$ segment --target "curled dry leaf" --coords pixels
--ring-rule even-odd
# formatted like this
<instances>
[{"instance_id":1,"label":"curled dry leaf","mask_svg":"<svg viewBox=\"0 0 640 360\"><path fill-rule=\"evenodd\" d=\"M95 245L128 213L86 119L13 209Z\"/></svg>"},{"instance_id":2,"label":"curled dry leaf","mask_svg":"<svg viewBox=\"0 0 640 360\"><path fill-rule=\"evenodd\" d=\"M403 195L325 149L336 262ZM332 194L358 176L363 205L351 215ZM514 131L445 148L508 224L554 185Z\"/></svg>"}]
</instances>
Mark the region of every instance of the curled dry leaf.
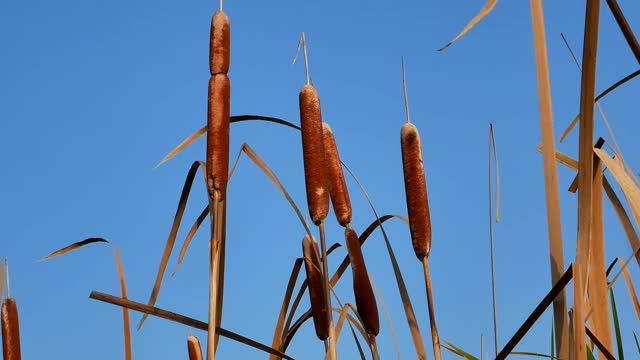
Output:
<instances>
[{"instance_id":1,"label":"curled dry leaf","mask_svg":"<svg viewBox=\"0 0 640 360\"><path fill-rule=\"evenodd\" d=\"M42 261L62 255L90 244L99 243L106 243L110 245L114 254L119 279L121 294L122 298L127 299L127 290L125 276L120 255L116 247L112 243L105 239L101 238L89 238L82 241L74 243L68 246L54 252L39 260ZM132 354L131 337L130 326L129 309L122 307L123 321L123 329L125 348L125 360L132 360Z\"/></svg>"}]
</instances>

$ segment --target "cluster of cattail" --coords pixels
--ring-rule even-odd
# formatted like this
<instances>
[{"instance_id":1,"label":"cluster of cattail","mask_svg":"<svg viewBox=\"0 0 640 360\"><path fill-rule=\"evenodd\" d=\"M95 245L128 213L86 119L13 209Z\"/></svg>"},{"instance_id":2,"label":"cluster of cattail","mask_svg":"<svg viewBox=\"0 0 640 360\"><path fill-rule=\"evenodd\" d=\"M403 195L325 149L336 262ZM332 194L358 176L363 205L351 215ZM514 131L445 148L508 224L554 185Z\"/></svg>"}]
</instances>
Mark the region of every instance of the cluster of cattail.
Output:
<instances>
[{"instance_id":1,"label":"cluster of cattail","mask_svg":"<svg viewBox=\"0 0 640 360\"><path fill-rule=\"evenodd\" d=\"M6 272L7 288L7 298L2 302L1 311L2 344L4 360L21 360L21 355L20 343L19 324L17 306L15 299L11 298L10 293L8 270L8 264L7 266ZM2 295L2 288L0 285L0 298ZM0 270L0 278L2 273Z\"/></svg>"},{"instance_id":2,"label":"cluster of cattail","mask_svg":"<svg viewBox=\"0 0 640 360\"><path fill-rule=\"evenodd\" d=\"M317 336L324 341L329 335L331 320L326 255L322 224L328 214L330 198L338 223L346 228L345 235L353 273L354 289L357 309L365 327L374 336L379 333L379 320L376 302L369 279L357 234L349 227L352 217L352 210L349 196L335 139L330 126L322 121L321 109L319 96L314 86L310 84L304 32L300 40L303 47L307 74L307 82L302 88L299 95L300 113L305 180L309 212L312 222L321 227L322 254L319 253L317 242L310 236L306 236L303 241L303 250L313 317ZM321 267L321 256L324 262Z\"/></svg>"},{"instance_id":3,"label":"cluster of cattail","mask_svg":"<svg viewBox=\"0 0 640 360\"><path fill-rule=\"evenodd\" d=\"M227 74L230 62L230 28L228 16L221 9L212 16L210 40L210 70L211 76L209 82L208 95L207 152L206 156L207 178L207 186L209 193L212 198L216 192L219 202L225 199L228 176L229 149L230 93L230 82Z\"/></svg>"}]
</instances>

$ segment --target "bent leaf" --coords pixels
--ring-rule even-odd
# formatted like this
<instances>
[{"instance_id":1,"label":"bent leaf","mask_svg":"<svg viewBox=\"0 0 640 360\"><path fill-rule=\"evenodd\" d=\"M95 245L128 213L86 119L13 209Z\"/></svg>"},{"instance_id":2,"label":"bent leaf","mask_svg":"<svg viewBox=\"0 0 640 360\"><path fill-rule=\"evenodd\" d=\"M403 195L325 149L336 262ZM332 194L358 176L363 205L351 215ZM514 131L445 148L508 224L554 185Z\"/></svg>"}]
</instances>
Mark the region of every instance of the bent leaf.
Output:
<instances>
[{"instance_id":1,"label":"bent leaf","mask_svg":"<svg viewBox=\"0 0 640 360\"><path fill-rule=\"evenodd\" d=\"M449 47L461 37L465 34L481 20L487 15L491 12L496 5L499 0L487 0L486 2L478 14L476 14L456 37L444 46L438 49L438 51L443 51Z\"/></svg>"},{"instance_id":2,"label":"bent leaf","mask_svg":"<svg viewBox=\"0 0 640 360\"><path fill-rule=\"evenodd\" d=\"M114 254L116 263L120 287L121 292L121 296L123 299L127 299L127 290L125 277L121 257L116 247L112 243L105 239L101 238L89 238L82 241L74 243L68 246L54 252L44 257L41 261L53 258L94 243L106 243L110 245ZM123 332L125 351L125 360L132 360L132 353L129 312L128 309L123 307L122 309L123 319Z\"/></svg>"}]
</instances>

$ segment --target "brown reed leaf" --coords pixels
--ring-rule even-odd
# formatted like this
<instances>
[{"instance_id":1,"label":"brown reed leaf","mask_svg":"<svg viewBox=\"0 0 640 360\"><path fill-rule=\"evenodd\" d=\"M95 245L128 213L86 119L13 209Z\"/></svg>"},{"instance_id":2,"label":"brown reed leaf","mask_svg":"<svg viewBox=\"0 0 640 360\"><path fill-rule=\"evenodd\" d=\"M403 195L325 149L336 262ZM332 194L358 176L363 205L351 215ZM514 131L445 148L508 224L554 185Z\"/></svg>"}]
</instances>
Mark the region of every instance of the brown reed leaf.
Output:
<instances>
[{"instance_id":1,"label":"brown reed leaf","mask_svg":"<svg viewBox=\"0 0 640 360\"><path fill-rule=\"evenodd\" d=\"M272 348L277 349L281 349L282 341L284 336L283 331L286 315L291 299L299 274L303 262L303 258L297 258L294 263L282 303L276 326L274 330L274 334L272 344ZM275 355L270 355L270 360L278 360Z\"/></svg>"},{"instance_id":2,"label":"brown reed leaf","mask_svg":"<svg viewBox=\"0 0 640 360\"><path fill-rule=\"evenodd\" d=\"M549 77L547 47L544 23L544 15L541 0L530 0L534 40L536 69L538 88L538 98L542 139L542 146L546 205L547 211L548 236L550 255L551 281L553 285L558 282L564 271L564 262L559 192L557 175L555 146L550 82ZM566 295L563 290L553 303L555 337L557 354L561 358L569 358L569 328L567 314Z\"/></svg>"},{"instance_id":3,"label":"brown reed leaf","mask_svg":"<svg viewBox=\"0 0 640 360\"><path fill-rule=\"evenodd\" d=\"M635 290L633 284L629 271L626 266L625 262L619 257L617 259L621 266L624 276L627 289L632 303L638 319L640 322L640 304Z\"/></svg>"},{"instance_id":4,"label":"brown reed leaf","mask_svg":"<svg viewBox=\"0 0 640 360\"><path fill-rule=\"evenodd\" d=\"M96 291L92 291L89 297L96 300L105 302L124 307L133 310L183 324L190 327L206 331L208 326L207 323L162 309L133 301L117 297ZM295 360L294 358L280 351L273 349L268 346L229 330L220 327L216 330L220 335L229 339L252 347L267 353L276 355L289 360Z\"/></svg>"},{"instance_id":5,"label":"brown reed leaf","mask_svg":"<svg viewBox=\"0 0 640 360\"><path fill-rule=\"evenodd\" d=\"M635 71L624 77L615 83L610 86L602 92L597 96L595 98L594 102L597 102L605 96L620 86L639 75L640 75L640 69ZM573 129L579 120L579 114L574 117L574 118L562 134L560 138L559 142L563 142L563 141L569 134Z\"/></svg>"},{"instance_id":6,"label":"brown reed leaf","mask_svg":"<svg viewBox=\"0 0 640 360\"><path fill-rule=\"evenodd\" d=\"M56 251L39 260L42 261L62 255L91 244L98 243L106 243L110 245L114 254L116 263L121 293L121 297L125 299L128 297L125 277L121 257L116 247L108 240L101 238L89 238L75 243L74 243ZM132 351L129 312L127 308L122 308L123 320L123 332L124 342L125 360L132 360Z\"/></svg>"},{"instance_id":7,"label":"brown reed leaf","mask_svg":"<svg viewBox=\"0 0 640 360\"><path fill-rule=\"evenodd\" d=\"M589 283L588 290L589 298L593 311L592 326L594 333L606 348L610 350L613 349L613 339L611 331L611 326L607 282L605 256L604 229L603 202L603 170L601 161L594 164L595 170L595 174L593 182L592 217L592 231L590 245L591 247Z\"/></svg>"},{"instance_id":8,"label":"brown reed leaf","mask_svg":"<svg viewBox=\"0 0 640 360\"><path fill-rule=\"evenodd\" d=\"M287 121L278 118L256 115L238 115L230 117L230 123L250 121L261 121L274 123L299 130L300 130L300 127ZM154 168L155 169L173 157L196 140L202 135L207 133L207 126L205 125L192 134L184 140L164 157Z\"/></svg>"},{"instance_id":9,"label":"brown reed leaf","mask_svg":"<svg viewBox=\"0 0 640 360\"><path fill-rule=\"evenodd\" d=\"M172 225L167 241L165 245L159 266L158 272L156 277L148 303L149 306L154 306L160 291L162 280L172 251L174 246L177 235L186 206L192 185L198 170L201 170L206 179L206 166L203 162L197 161L191 165L185 180ZM144 314L137 327L139 331L148 316L148 314Z\"/></svg>"},{"instance_id":10,"label":"brown reed leaf","mask_svg":"<svg viewBox=\"0 0 640 360\"><path fill-rule=\"evenodd\" d=\"M449 47L461 37L465 34L481 20L487 15L491 12L496 5L498 1L496 0L487 0L481 9L479 13L475 15L457 36L446 45L438 49L438 51L443 51Z\"/></svg>"}]
</instances>

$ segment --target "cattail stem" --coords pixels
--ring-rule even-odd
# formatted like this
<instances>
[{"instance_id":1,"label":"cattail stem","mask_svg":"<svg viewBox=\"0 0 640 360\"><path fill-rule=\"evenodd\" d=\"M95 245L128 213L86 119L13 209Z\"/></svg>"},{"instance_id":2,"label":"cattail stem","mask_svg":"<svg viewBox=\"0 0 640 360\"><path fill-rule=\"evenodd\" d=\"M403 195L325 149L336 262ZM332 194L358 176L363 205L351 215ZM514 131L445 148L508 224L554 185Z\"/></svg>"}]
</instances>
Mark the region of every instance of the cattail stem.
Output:
<instances>
[{"instance_id":1,"label":"cattail stem","mask_svg":"<svg viewBox=\"0 0 640 360\"><path fill-rule=\"evenodd\" d=\"M410 124L410 116L408 98L406 85L405 66L404 56L402 56L402 69L403 89L405 106L406 114L406 122Z\"/></svg>"},{"instance_id":2,"label":"cattail stem","mask_svg":"<svg viewBox=\"0 0 640 360\"><path fill-rule=\"evenodd\" d=\"M10 286L9 267L8 259L6 257L5 259L5 270L6 282L7 294L7 298L11 298ZM1 263L0 265L1 267ZM0 295L1 297L1 293Z\"/></svg>"},{"instance_id":3,"label":"cattail stem","mask_svg":"<svg viewBox=\"0 0 640 360\"><path fill-rule=\"evenodd\" d=\"M380 360L380 357L378 351L377 345L376 336L370 333L368 335L368 342L369 342L373 360Z\"/></svg>"},{"instance_id":4,"label":"cattail stem","mask_svg":"<svg viewBox=\"0 0 640 360\"><path fill-rule=\"evenodd\" d=\"M330 291L330 286L328 274L329 270L327 257L326 240L324 222L322 222L318 225L320 234L321 246L322 265L323 281L324 288L327 301L327 306L329 313L329 346L328 351L330 360L337 360L335 330L333 320Z\"/></svg>"},{"instance_id":5,"label":"cattail stem","mask_svg":"<svg viewBox=\"0 0 640 360\"><path fill-rule=\"evenodd\" d=\"M433 302L432 287L429 270L428 263L428 258L424 257L422 260L423 267L425 280L425 284L427 296L427 302L428 306L430 323L431 331L432 342L435 360L441 360L441 356L438 333L436 323L434 306Z\"/></svg>"},{"instance_id":6,"label":"cattail stem","mask_svg":"<svg viewBox=\"0 0 640 360\"><path fill-rule=\"evenodd\" d=\"M489 141L488 164L488 185L489 187L488 192L489 198L488 202L489 212L489 229L490 251L491 276L492 292L493 319L494 337L494 353L497 357L498 351L498 338L497 315L496 290L495 275L494 250L493 225L493 193L492 170L492 145L495 145L493 134L493 127L491 123L489 125ZM497 161L496 163L496 169L497 167Z\"/></svg>"},{"instance_id":7,"label":"cattail stem","mask_svg":"<svg viewBox=\"0 0 640 360\"><path fill-rule=\"evenodd\" d=\"M211 222L210 259L210 265L209 270L210 276L209 299L209 310L207 336L207 360L215 360L215 345L218 301L219 258L219 245L218 228L219 224L218 219L218 200L220 195L218 191L213 191L213 201L210 202L210 214Z\"/></svg>"}]
</instances>

